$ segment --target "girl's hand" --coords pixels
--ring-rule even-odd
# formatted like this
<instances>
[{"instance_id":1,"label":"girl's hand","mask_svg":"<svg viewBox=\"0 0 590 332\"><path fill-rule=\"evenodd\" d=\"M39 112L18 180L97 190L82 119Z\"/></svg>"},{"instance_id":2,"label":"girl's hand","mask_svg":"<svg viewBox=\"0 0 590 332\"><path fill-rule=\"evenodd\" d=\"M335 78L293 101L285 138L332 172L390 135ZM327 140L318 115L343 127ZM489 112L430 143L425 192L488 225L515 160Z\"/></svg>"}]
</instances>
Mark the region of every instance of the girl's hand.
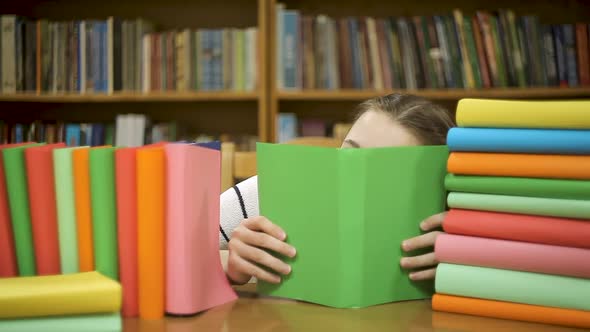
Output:
<instances>
[{"instance_id":1,"label":"girl's hand","mask_svg":"<svg viewBox=\"0 0 590 332\"><path fill-rule=\"evenodd\" d=\"M403 241L402 244L402 248L405 252L409 252L418 249L430 247L434 246L436 239L442 232L433 230L441 227L447 212L443 212L432 216L421 222L420 227L423 231L429 231L431 232ZM409 276L411 280L417 280L434 279L436 272L436 266L438 263L434 252L430 252L430 253L418 256L410 257L403 257L400 262L401 266L406 269L417 270L410 273Z\"/></svg>"},{"instance_id":2,"label":"girl's hand","mask_svg":"<svg viewBox=\"0 0 590 332\"><path fill-rule=\"evenodd\" d=\"M271 271L275 271L285 276L291 272L291 267L279 259L262 249L268 249L280 254L291 258L295 256L296 252L295 248L285 243L286 235L282 229L274 224L265 217L260 216L255 218L245 219L233 232L232 237L229 243L229 253L227 273L228 278L235 284L243 284L249 281L252 277L272 283L280 283L281 279L279 275L265 270L261 266L268 267Z\"/></svg>"}]
</instances>

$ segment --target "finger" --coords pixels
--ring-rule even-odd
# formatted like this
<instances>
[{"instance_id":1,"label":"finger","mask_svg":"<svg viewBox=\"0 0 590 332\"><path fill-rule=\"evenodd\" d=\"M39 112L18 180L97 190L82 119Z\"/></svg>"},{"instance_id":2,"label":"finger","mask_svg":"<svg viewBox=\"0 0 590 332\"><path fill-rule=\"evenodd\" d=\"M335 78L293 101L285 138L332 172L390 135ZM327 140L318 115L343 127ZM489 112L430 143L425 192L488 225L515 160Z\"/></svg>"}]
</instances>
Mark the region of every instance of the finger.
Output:
<instances>
[{"instance_id":1,"label":"finger","mask_svg":"<svg viewBox=\"0 0 590 332\"><path fill-rule=\"evenodd\" d=\"M280 240L284 241L286 238L286 233L280 227L276 225L266 218L262 216L258 216L260 217L256 217L244 220L242 223L249 229L256 231L261 231L270 235Z\"/></svg>"},{"instance_id":2,"label":"finger","mask_svg":"<svg viewBox=\"0 0 590 332\"><path fill-rule=\"evenodd\" d=\"M255 277L259 280L263 280L275 284L280 283L281 279L278 275L273 274L259 267L243 258L238 255L234 255L230 257L231 261L230 267L231 266L233 271L230 271L230 276L234 273Z\"/></svg>"},{"instance_id":3,"label":"finger","mask_svg":"<svg viewBox=\"0 0 590 332\"><path fill-rule=\"evenodd\" d=\"M432 268L427 270L412 272L409 274L409 278L412 280L416 281L434 279L436 274L436 268Z\"/></svg>"},{"instance_id":4,"label":"finger","mask_svg":"<svg viewBox=\"0 0 590 332\"><path fill-rule=\"evenodd\" d=\"M430 247L434 246L436 239L438 235L444 233L439 231L434 231L406 240L402 242L402 247L404 251L410 251L422 248Z\"/></svg>"},{"instance_id":5,"label":"finger","mask_svg":"<svg viewBox=\"0 0 590 332\"><path fill-rule=\"evenodd\" d=\"M408 269L414 269L430 267L436 265L438 262L436 256L434 252L422 255L413 257L405 257L401 259L400 263L403 268Z\"/></svg>"},{"instance_id":6,"label":"finger","mask_svg":"<svg viewBox=\"0 0 590 332\"><path fill-rule=\"evenodd\" d=\"M442 227L443 222L447 212L444 212L431 216L423 221L421 222L420 227L423 231L429 231L438 228Z\"/></svg>"},{"instance_id":7,"label":"finger","mask_svg":"<svg viewBox=\"0 0 590 332\"><path fill-rule=\"evenodd\" d=\"M239 253L239 256L251 262L263 265L273 270L285 275L289 274L291 271L291 267L287 264L265 251L255 247L249 245L240 241L234 245L236 253Z\"/></svg>"},{"instance_id":8,"label":"finger","mask_svg":"<svg viewBox=\"0 0 590 332\"><path fill-rule=\"evenodd\" d=\"M266 233L258 232L253 231L249 229L245 229L240 236L240 240L246 244L257 247L269 249L283 255L291 258L295 256L296 252L295 248L284 242Z\"/></svg>"}]
</instances>

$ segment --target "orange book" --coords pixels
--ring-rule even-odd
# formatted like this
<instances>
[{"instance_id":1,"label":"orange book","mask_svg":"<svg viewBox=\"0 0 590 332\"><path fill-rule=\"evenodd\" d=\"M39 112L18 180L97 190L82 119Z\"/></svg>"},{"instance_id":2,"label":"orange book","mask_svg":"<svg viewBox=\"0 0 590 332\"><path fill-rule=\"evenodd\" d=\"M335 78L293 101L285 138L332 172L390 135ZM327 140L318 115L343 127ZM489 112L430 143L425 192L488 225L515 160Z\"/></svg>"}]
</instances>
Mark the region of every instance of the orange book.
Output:
<instances>
[{"instance_id":1,"label":"orange book","mask_svg":"<svg viewBox=\"0 0 590 332\"><path fill-rule=\"evenodd\" d=\"M440 294L434 294L432 301L433 310L472 315L523 321L574 327L583 328L590 328L590 311L557 308L498 301L446 295Z\"/></svg>"},{"instance_id":2,"label":"orange book","mask_svg":"<svg viewBox=\"0 0 590 332\"><path fill-rule=\"evenodd\" d=\"M50 145L43 145L35 147L31 147L25 150L25 160L30 208L32 234L34 245L35 260L36 270L38 275L53 275L61 273L60 253L59 248L55 186L53 160L53 149L66 147L64 143Z\"/></svg>"},{"instance_id":3,"label":"orange book","mask_svg":"<svg viewBox=\"0 0 590 332\"><path fill-rule=\"evenodd\" d=\"M139 316L144 319L161 319L164 314L164 289L165 285L164 274L164 254L165 246L164 241L165 223L165 155L163 146L138 148L136 157L137 203L138 274Z\"/></svg>"},{"instance_id":4,"label":"orange book","mask_svg":"<svg viewBox=\"0 0 590 332\"><path fill-rule=\"evenodd\" d=\"M583 179L587 180L590 179L590 156L574 155L548 155L526 154L490 153L454 152L450 154L447 167L449 173L469 175L504 176L521 177L544 178Z\"/></svg>"},{"instance_id":5,"label":"orange book","mask_svg":"<svg viewBox=\"0 0 590 332\"><path fill-rule=\"evenodd\" d=\"M93 246L91 198L90 189L89 166L89 148L80 148L72 150L75 201L76 211L76 220L77 232L79 268L80 272L85 272L94 271L94 257Z\"/></svg>"}]
</instances>

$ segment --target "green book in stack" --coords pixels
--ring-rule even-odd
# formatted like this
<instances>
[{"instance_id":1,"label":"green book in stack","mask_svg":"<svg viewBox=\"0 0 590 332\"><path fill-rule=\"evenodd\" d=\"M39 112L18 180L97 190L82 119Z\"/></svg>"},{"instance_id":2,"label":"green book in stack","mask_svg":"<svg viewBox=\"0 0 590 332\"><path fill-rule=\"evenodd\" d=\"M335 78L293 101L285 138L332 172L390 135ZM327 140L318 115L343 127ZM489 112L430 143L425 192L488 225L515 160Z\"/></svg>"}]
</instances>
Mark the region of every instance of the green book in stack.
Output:
<instances>
[{"instance_id":1,"label":"green book in stack","mask_svg":"<svg viewBox=\"0 0 590 332\"><path fill-rule=\"evenodd\" d=\"M30 210L28 194L27 179L24 150L29 147L38 146L43 144L32 143L27 145L3 149L3 159L6 181L6 185L11 216L15 245L15 250L18 268L20 276L32 276L36 274L35 258L32 234Z\"/></svg>"},{"instance_id":2,"label":"green book in stack","mask_svg":"<svg viewBox=\"0 0 590 332\"><path fill-rule=\"evenodd\" d=\"M275 285L259 281L258 290L264 294L301 300L339 308L363 307L395 301L429 298L434 290L432 282L412 282L398 264L404 254L401 249L401 241L420 234L419 223L424 219L445 210L444 179L448 154L447 146L430 146L360 149L338 149L302 146L263 144L257 145L258 183L261 215L265 216L285 230L288 242L296 248L297 256L293 259L282 257L292 268L291 274L284 277L281 284Z\"/></svg>"}]
</instances>

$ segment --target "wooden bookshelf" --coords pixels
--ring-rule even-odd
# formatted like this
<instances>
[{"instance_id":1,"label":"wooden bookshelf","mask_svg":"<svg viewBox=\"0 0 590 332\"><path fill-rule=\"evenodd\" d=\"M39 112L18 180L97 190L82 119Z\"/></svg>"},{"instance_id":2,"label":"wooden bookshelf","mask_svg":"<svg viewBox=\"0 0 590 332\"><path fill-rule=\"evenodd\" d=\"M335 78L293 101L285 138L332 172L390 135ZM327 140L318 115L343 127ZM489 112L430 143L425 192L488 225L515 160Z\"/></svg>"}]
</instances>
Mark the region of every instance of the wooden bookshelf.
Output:
<instances>
[{"instance_id":1,"label":"wooden bookshelf","mask_svg":"<svg viewBox=\"0 0 590 332\"><path fill-rule=\"evenodd\" d=\"M437 1L433 0L418 1L402 0L386 2L377 0L354 1L350 0L269 0L268 30L270 34L268 45L269 99L268 110L270 141L277 140L276 123L279 112L296 113L298 117L319 119L329 122L351 121L356 104L366 99L395 92L418 95L432 100L446 107L453 112L459 99L466 98L528 99L573 99L590 98L590 86L571 88L545 87L514 88L464 89L428 89L406 90L358 90L350 89L328 90L280 90L276 80L277 69L276 48L277 34L276 9L277 3L284 3L287 9L298 9L301 14L314 15L327 15L333 17L344 17L353 16L357 17L370 16L374 17L438 15L448 13L457 8L466 13L473 13L477 10L486 10L491 11L503 8L512 8L517 15L537 15L543 22L553 24L584 22L590 22L590 2L582 0L544 0L515 2L511 0L500 0L495 2L458 0Z\"/></svg>"},{"instance_id":2,"label":"wooden bookshelf","mask_svg":"<svg viewBox=\"0 0 590 332\"><path fill-rule=\"evenodd\" d=\"M90 20L95 19L103 20L110 16L125 19L143 18L155 25L156 31L182 30L186 28L195 29L243 28L258 27L257 46L258 51L257 84L255 91L169 91L144 93L136 92L117 92L110 94L49 93L45 94L30 93L0 94L0 120L11 121L55 120L80 122L103 121L113 121L118 113L144 113L154 121L167 121L174 120L182 124L186 124L197 133L213 135L227 134L234 135L257 135L260 141L268 141L268 92L266 70L268 0L231 0L220 2L212 2L204 0L169 0L87 1L57 0L49 2L42 0L24 0L17 2L12 1L0 3L0 14L13 14L34 19L47 19L53 21Z\"/></svg>"},{"instance_id":3,"label":"wooden bookshelf","mask_svg":"<svg viewBox=\"0 0 590 332\"><path fill-rule=\"evenodd\" d=\"M532 98L536 99L541 98L590 98L590 87L581 87L577 88L524 88L520 89L516 88L504 89L495 88L487 89L450 89L442 90L438 89L406 90L379 91L367 90L336 90L332 91L328 90L299 91L287 92L282 91L277 93L278 100L291 100L300 101L304 100L315 101L327 100L325 101L349 100L353 101L362 100L395 92L407 94L412 94L435 100L455 100L463 98L499 98L516 99Z\"/></svg>"},{"instance_id":4,"label":"wooden bookshelf","mask_svg":"<svg viewBox=\"0 0 590 332\"><path fill-rule=\"evenodd\" d=\"M259 93L255 92L244 92L221 91L217 92L170 92L141 94L129 93L114 93L113 95L99 94L39 94L32 93L10 94L0 94L0 102L26 102L49 103L107 103L130 102L188 102L211 101L225 101L229 102L250 101L257 101L259 97Z\"/></svg>"}]
</instances>

